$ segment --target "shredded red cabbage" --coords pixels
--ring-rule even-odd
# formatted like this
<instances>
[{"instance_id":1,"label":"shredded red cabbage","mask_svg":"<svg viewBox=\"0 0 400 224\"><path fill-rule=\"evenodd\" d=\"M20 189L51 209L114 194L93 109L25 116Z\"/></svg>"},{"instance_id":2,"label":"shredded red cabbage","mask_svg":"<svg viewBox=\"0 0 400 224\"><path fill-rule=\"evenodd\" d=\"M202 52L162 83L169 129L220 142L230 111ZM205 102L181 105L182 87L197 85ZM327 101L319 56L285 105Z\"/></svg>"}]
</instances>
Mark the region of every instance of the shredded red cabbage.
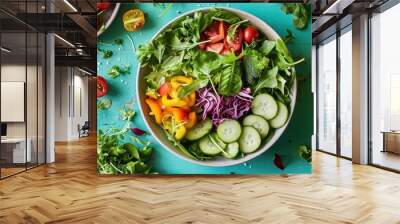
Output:
<instances>
[{"instance_id":1,"label":"shredded red cabbage","mask_svg":"<svg viewBox=\"0 0 400 224\"><path fill-rule=\"evenodd\" d=\"M219 124L226 119L237 119L243 116L246 112L250 110L253 98L250 94L251 93L250 88L242 88L240 92L236 95L227 97L220 96L215 94L211 88L204 87L196 92L196 102L195 106L202 111L202 118L203 120L207 117L211 118L214 125L218 125Z\"/></svg>"}]
</instances>

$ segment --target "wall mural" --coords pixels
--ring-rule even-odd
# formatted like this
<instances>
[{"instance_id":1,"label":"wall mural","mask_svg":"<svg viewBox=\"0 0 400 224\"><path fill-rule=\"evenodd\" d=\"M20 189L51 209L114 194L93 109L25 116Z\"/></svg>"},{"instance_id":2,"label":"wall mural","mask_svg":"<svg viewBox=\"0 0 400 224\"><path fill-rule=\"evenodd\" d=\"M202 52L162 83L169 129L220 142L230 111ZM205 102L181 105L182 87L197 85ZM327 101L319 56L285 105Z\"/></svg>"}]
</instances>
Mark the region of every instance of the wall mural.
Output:
<instances>
[{"instance_id":1,"label":"wall mural","mask_svg":"<svg viewBox=\"0 0 400 224\"><path fill-rule=\"evenodd\" d=\"M97 170L99 174L254 174L311 173L311 139L313 131L313 97L311 89L311 23L310 6L302 4L250 3L130 3L122 4L98 3L97 83L98 140L97 153Z\"/></svg>"}]
</instances>

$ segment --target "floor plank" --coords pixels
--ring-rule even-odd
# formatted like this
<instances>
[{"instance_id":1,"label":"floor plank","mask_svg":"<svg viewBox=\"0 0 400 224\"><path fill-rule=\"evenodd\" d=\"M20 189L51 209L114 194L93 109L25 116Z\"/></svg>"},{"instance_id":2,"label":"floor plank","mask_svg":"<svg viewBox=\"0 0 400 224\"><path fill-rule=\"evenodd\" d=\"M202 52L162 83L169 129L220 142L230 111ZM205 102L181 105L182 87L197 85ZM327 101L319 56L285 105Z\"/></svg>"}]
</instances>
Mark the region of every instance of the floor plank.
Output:
<instances>
[{"instance_id":1,"label":"floor plank","mask_svg":"<svg viewBox=\"0 0 400 224\"><path fill-rule=\"evenodd\" d=\"M313 175L268 176L164 176L144 177L116 176L102 177L97 175L95 166L96 142L94 136L74 142L56 144L56 163L40 167L0 181L0 223L180 223L389 223L400 223L400 175L368 166L353 165L351 162L318 152L314 154Z\"/></svg>"}]
</instances>

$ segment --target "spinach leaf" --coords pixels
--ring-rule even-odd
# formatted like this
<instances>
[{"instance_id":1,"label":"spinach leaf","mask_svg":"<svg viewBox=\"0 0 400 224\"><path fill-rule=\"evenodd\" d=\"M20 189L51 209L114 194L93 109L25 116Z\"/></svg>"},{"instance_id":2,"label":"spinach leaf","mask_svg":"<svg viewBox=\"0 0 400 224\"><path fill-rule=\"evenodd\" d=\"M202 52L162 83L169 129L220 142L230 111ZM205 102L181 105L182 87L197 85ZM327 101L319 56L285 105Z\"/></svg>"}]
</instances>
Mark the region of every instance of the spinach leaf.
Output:
<instances>
[{"instance_id":1,"label":"spinach leaf","mask_svg":"<svg viewBox=\"0 0 400 224\"><path fill-rule=\"evenodd\" d=\"M115 39L113 42L115 45L122 46L124 41L122 40L124 39L118 38L120 39Z\"/></svg>"},{"instance_id":2,"label":"spinach leaf","mask_svg":"<svg viewBox=\"0 0 400 224\"><path fill-rule=\"evenodd\" d=\"M113 53L113 51L109 50L105 50L98 48L97 51L101 53L104 60L105 59L112 57Z\"/></svg>"},{"instance_id":3,"label":"spinach leaf","mask_svg":"<svg viewBox=\"0 0 400 224\"><path fill-rule=\"evenodd\" d=\"M276 48L275 48L278 54L279 55L283 56L289 63L293 62L293 60L287 47L286 46L285 42L281 39L277 39L279 40L276 40Z\"/></svg>"},{"instance_id":4,"label":"spinach leaf","mask_svg":"<svg viewBox=\"0 0 400 224\"><path fill-rule=\"evenodd\" d=\"M252 49L246 51L244 58L244 65L246 73L245 77L248 84L253 85L255 84L255 82L260 76L263 71L267 66L269 62L269 59L262 54L256 50Z\"/></svg>"},{"instance_id":5,"label":"spinach leaf","mask_svg":"<svg viewBox=\"0 0 400 224\"><path fill-rule=\"evenodd\" d=\"M267 56L274 50L276 45L276 41L269 40L265 40L264 42L263 40L262 46L261 44L260 51L266 56Z\"/></svg>"},{"instance_id":6,"label":"spinach leaf","mask_svg":"<svg viewBox=\"0 0 400 224\"><path fill-rule=\"evenodd\" d=\"M292 30L286 29L287 34L285 37L284 36L282 40L283 40L285 44L287 44L293 41L295 38L293 35L294 34L290 31Z\"/></svg>"},{"instance_id":7,"label":"spinach leaf","mask_svg":"<svg viewBox=\"0 0 400 224\"><path fill-rule=\"evenodd\" d=\"M277 52L276 56L274 59L274 64L278 66L280 69L285 70L290 68L288 67L291 67L304 61L304 58L302 58L296 61L294 61L290 54L290 53L283 40L282 39L278 39L276 42L276 46L275 48ZM290 73L287 74L290 75Z\"/></svg>"},{"instance_id":8,"label":"spinach leaf","mask_svg":"<svg viewBox=\"0 0 400 224\"><path fill-rule=\"evenodd\" d=\"M209 76L214 71L220 68L222 63L220 57L216 54L212 52L208 52L204 51L205 52L200 52L193 62L193 69L200 73Z\"/></svg>"},{"instance_id":9,"label":"spinach leaf","mask_svg":"<svg viewBox=\"0 0 400 224\"><path fill-rule=\"evenodd\" d=\"M284 3L281 10L287 14L293 14L293 24L299 29L303 29L307 26L308 22L308 14L307 10L308 4L296 3Z\"/></svg>"},{"instance_id":10,"label":"spinach leaf","mask_svg":"<svg viewBox=\"0 0 400 224\"><path fill-rule=\"evenodd\" d=\"M117 78L118 76L128 74L130 71L130 66L128 65L124 66L126 67L121 67L117 65L112 66L109 70L108 73L108 75L109 75L113 78Z\"/></svg>"},{"instance_id":11,"label":"spinach leaf","mask_svg":"<svg viewBox=\"0 0 400 224\"><path fill-rule=\"evenodd\" d=\"M258 95L257 94L261 89L266 88L270 88L272 89L277 87L278 85L277 77L278 71L278 67L275 66L275 67L269 70L268 70L267 74L260 79L257 85L253 88L254 95Z\"/></svg>"},{"instance_id":12,"label":"spinach leaf","mask_svg":"<svg viewBox=\"0 0 400 224\"><path fill-rule=\"evenodd\" d=\"M97 109L99 110L103 110L107 109L111 107L112 103L111 99L100 99L97 104Z\"/></svg>"},{"instance_id":13,"label":"spinach leaf","mask_svg":"<svg viewBox=\"0 0 400 224\"><path fill-rule=\"evenodd\" d=\"M159 71L152 71L151 73L145 76L145 79L147 83L148 83L150 87L154 89L158 89L158 88L161 84L165 82L165 78L167 78Z\"/></svg>"},{"instance_id":14,"label":"spinach leaf","mask_svg":"<svg viewBox=\"0 0 400 224\"><path fill-rule=\"evenodd\" d=\"M311 163L312 159L312 152L311 148L306 146L307 145L300 145L298 149L298 154L299 152L300 157L307 161L309 163Z\"/></svg>"},{"instance_id":15,"label":"spinach leaf","mask_svg":"<svg viewBox=\"0 0 400 224\"><path fill-rule=\"evenodd\" d=\"M233 13L222 9L215 8L213 9L212 9L205 14L206 17L209 17L214 20L224 21L230 24L233 24L238 22L241 21L241 18L237 15ZM209 25L208 23L207 26Z\"/></svg>"},{"instance_id":16,"label":"spinach leaf","mask_svg":"<svg viewBox=\"0 0 400 224\"><path fill-rule=\"evenodd\" d=\"M188 95L194 91L195 91L206 86L208 86L207 85L209 81L208 79L198 79L194 81L191 84L184 86L179 90L178 95L179 98L182 98Z\"/></svg>"},{"instance_id":17,"label":"spinach leaf","mask_svg":"<svg viewBox=\"0 0 400 224\"><path fill-rule=\"evenodd\" d=\"M221 71L220 76L219 87L218 91L220 95L227 96L231 96L235 95L240 92L241 86L242 88L242 83L241 76L242 76L239 62L235 62L223 70Z\"/></svg>"},{"instance_id":18,"label":"spinach leaf","mask_svg":"<svg viewBox=\"0 0 400 224\"><path fill-rule=\"evenodd\" d=\"M279 89L283 95L287 95L285 94L285 90L286 80L281 76L279 75L278 74L276 79L277 81L277 89Z\"/></svg>"},{"instance_id":19,"label":"spinach leaf","mask_svg":"<svg viewBox=\"0 0 400 224\"><path fill-rule=\"evenodd\" d=\"M103 133L103 130L99 130L97 141L97 169L98 173L103 174L147 174L151 172L151 166L147 162L150 158L153 150L149 146L149 142L144 145L137 146L129 142L123 142L123 138L126 133L116 128L113 128Z\"/></svg>"},{"instance_id":20,"label":"spinach leaf","mask_svg":"<svg viewBox=\"0 0 400 224\"><path fill-rule=\"evenodd\" d=\"M302 58L296 61L293 61L293 59L287 59L284 55L280 54L277 54L274 62L280 69L285 70L289 69L289 67L293 66L300 63L304 61L304 58ZM290 74L292 73L288 72L288 76L290 76ZM289 62L290 61L292 62Z\"/></svg>"},{"instance_id":21,"label":"spinach leaf","mask_svg":"<svg viewBox=\"0 0 400 224\"><path fill-rule=\"evenodd\" d=\"M181 55L177 55L175 56L170 56L164 60L162 64L161 65L161 73L175 73L179 71L182 63L182 57Z\"/></svg>"}]
</instances>

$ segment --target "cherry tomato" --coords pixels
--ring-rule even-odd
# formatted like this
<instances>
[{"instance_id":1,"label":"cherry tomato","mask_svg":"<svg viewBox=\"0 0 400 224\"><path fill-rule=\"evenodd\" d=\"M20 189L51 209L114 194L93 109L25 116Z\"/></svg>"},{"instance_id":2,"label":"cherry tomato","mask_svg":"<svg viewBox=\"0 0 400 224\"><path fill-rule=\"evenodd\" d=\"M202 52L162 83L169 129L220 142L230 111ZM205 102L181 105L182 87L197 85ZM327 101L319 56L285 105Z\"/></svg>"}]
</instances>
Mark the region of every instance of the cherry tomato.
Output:
<instances>
[{"instance_id":1,"label":"cherry tomato","mask_svg":"<svg viewBox=\"0 0 400 224\"><path fill-rule=\"evenodd\" d=\"M211 44L207 45L206 50L207 51L214 52L218 54L220 54L224 48L224 44L222 43L214 43L216 44Z\"/></svg>"},{"instance_id":2,"label":"cherry tomato","mask_svg":"<svg viewBox=\"0 0 400 224\"><path fill-rule=\"evenodd\" d=\"M143 11L142 11L138 9L131 9L124 13L122 18L124 27L126 31L131 32L136 31L143 27L145 23L145 17Z\"/></svg>"},{"instance_id":3,"label":"cherry tomato","mask_svg":"<svg viewBox=\"0 0 400 224\"><path fill-rule=\"evenodd\" d=\"M258 38L259 34L257 30L253 27L249 26L250 27L246 27L244 31L244 40L247 44L251 44L254 40L256 38Z\"/></svg>"},{"instance_id":4,"label":"cherry tomato","mask_svg":"<svg viewBox=\"0 0 400 224\"><path fill-rule=\"evenodd\" d=\"M163 96L168 94L171 89L171 85L168 83L167 82L163 83L158 89L158 92L160 96Z\"/></svg>"},{"instance_id":5,"label":"cherry tomato","mask_svg":"<svg viewBox=\"0 0 400 224\"><path fill-rule=\"evenodd\" d=\"M205 34L207 38L210 38L215 36L219 34L219 23L221 22L216 21L214 22L208 27L207 28L203 33Z\"/></svg>"},{"instance_id":6,"label":"cherry tomato","mask_svg":"<svg viewBox=\"0 0 400 224\"><path fill-rule=\"evenodd\" d=\"M243 32L240 28L238 29L237 29L236 33L233 39L231 40L227 35L226 40L226 42L231 50L235 52L237 52L241 50L242 48L243 36Z\"/></svg>"},{"instance_id":7,"label":"cherry tomato","mask_svg":"<svg viewBox=\"0 0 400 224\"><path fill-rule=\"evenodd\" d=\"M105 96L107 93L109 88L106 80L101 76L98 76L96 77L97 81L97 98L99 98Z\"/></svg>"},{"instance_id":8,"label":"cherry tomato","mask_svg":"<svg viewBox=\"0 0 400 224\"><path fill-rule=\"evenodd\" d=\"M111 7L112 3L108 3L107 2L103 3L98 3L97 2L96 7L98 11L102 11L107 9Z\"/></svg>"}]
</instances>

